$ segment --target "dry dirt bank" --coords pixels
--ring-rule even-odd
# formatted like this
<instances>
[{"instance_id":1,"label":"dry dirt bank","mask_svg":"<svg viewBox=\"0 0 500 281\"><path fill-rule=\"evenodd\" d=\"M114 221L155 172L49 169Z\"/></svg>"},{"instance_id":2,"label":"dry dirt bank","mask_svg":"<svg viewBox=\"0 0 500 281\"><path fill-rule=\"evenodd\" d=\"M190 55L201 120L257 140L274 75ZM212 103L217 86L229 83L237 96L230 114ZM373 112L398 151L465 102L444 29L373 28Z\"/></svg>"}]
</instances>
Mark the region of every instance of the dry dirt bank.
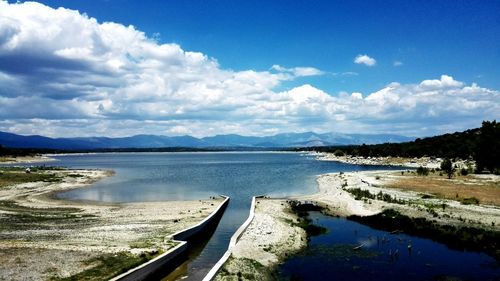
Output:
<instances>
[{"instance_id":1,"label":"dry dirt bank","mask_svg":"<svg viewBox=\"0 0 500 281\"><path fill-rule=\"evenodd\" d=\"M39 155L35 156L0 156L0 164L9 164L20 163L18 164L25 163L35 163L48 162L55 161L55 159L44 155Z\"/></svg>"},{"instance_id":2,"label":"dry dirt bank","mask_svg":"<svg viewBox=\"0 0 500 281\"><path fill-rule=\"evenodd\" d=\"M86 280L105 280L127 267L133 266L175 245L168 237L174 233L197 223L207 216L221 203L223 199L209 199L205 200L111 204L107 203L67 201L52 198L53 192L84 187L112 173L108 171L88 170L51 170L36 172L45 180L4 186L0 186L0 280L36 280L59 279L77 275L76 279L89 278ZM44 173L51 177L42 177Z\"/></svg>"},{"instance_id":3,"label":"dry dirt bank","mask_svg":"<svg viewBox=\"0 0 500 281\"><path fill-rule=\"evenodd\" d=\"M429 190L419 190L417 186L405 186L405 188L395 188L402 180L410 182L428 181L432 178L419 176L406 172L401 176L401 172L387 171L371 171L369 172L361 172L326 174L318 177L319 192L315 194L296 198L303 200L312 200L323 204L332 214L345 216L352 215L366 216L378 213L385 209L395 209L410 217L423 217L447 224L469 225L483 228L500 230L500 207L489 204L468 204L464 195L451 199L441 196L437 192L429 192ZM468 185L479 190L490 190L492 196L497 193L500 186L492 190L490 185L500 185L500 176L490 175L486 177L481 175L472 175L468 177L449 180L443 177L439 179L445 183L453 182L449 188L456 190L447 192L465 192L459 189L464 185ZM358 192L352 192L356 189L366 191L375 196L381 194L380 199L371 199Z\"/></svg>"},{"instance_id":4,"label":"dry dirt bank","mask_svg":"<svg viewBox=\"0 0 500 281\"><path fill-rule=\"evenodd\" d=\"M264 199L260 198L256 200L255 215L252 221L233 249L232 255L219 272L214 280L274 280L272 273L273 267L277 265L287 256L299 251L306 246L307 240L305 231L297 225L299 218L290 211L290 207L286 200L282 199Z\"/></svg>"}]
</instances>

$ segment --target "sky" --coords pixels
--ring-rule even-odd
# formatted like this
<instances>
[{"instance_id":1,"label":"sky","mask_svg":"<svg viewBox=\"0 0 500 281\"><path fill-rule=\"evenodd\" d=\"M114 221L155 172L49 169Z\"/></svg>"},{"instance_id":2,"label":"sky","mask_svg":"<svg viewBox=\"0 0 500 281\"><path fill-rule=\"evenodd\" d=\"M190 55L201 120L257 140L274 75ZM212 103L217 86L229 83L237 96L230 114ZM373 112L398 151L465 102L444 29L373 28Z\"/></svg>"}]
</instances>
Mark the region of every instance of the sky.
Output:
<instances>
[{"instance_id":1,"label":"sky","mask_svg":"<svg viewBox=\"0 0 500 281\"><path fill-rule=\"evenodd\" d=\"M479 127L483 120L500 119L500 1L274 1L200 0L194 1L80 0L28 2L0 0L0 131L58 137L93 136L127 136L139 134L211 136L219 134L266 135L288 132L388 133L420 137Z\"/></svg>"}]
</instances>

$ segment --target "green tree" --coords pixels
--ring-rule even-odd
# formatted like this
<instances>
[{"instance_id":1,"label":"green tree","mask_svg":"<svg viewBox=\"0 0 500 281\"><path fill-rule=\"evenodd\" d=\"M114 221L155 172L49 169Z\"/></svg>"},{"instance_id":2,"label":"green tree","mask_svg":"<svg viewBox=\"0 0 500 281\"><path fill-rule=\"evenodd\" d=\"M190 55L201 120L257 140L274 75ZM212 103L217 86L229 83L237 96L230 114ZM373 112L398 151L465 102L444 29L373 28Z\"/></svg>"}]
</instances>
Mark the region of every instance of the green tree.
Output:
<instances>
[{"instance_id":1,"label":"green tree","mask_svg":"<svg viewBox=\"0 0 500 281\"><path fill-rule=\"evenodd\" d=\"M455 171L455 167L453 165L451 160L450 159L446 159L441 162L441 166L440 166L444 173L445 172L447 175L449 180L452 177Z\"/></svg>"},{"instance_id":2,"label":"green tree","mask_svg":"<svg viewBox=\"0 0 500 281\"><path fill-rule=\"evenodd\" d=\"M334 155L338 157L344 156L345 155L343 151L339 149L337 149L336 151L335 149Z\"/></svg>"},{"instance_id":3,"label":"green tree","mask_svg":"<svg viewBox=\"0 0 500 281\"><path fill-rule=\"evenodd\" d=\"M370 156L370 149L367 145L363 143L360 147L359 150L359 155L365 158L368 158L366 157Z\"/></svg>"},{"instance_id":4,"label":"green tree","mask_svg":"<svg viewBox=\"0 0 500 281\"><path fill-rule=\"evenodd\" d=\"M416 171L419 176L427 176L429 173L429 169L425 167L421 166L419 166L416 170Z\"/></svg>"},{"instance_id":5,"label":"green tree","mask_svg":"<svg viewBox=\"0 0 500 281\"><path fill-rule=\"evenodd\" d=\"M479 139L476 146L475 153L475 158L476 162L477 172L481 172L486 169L493 173L497 172L500 168L500 123L497 123L495 119L493 122L484 121L480 130Z\"/></svg>"}]
</instances>

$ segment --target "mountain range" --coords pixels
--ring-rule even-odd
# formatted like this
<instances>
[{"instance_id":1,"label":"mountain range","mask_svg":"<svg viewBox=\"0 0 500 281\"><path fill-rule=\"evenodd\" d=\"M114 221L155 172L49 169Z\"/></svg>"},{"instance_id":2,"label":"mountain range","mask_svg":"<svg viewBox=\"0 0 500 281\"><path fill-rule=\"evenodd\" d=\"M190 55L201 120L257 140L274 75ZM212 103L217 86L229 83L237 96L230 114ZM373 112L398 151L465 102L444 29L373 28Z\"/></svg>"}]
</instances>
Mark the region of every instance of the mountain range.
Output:
<instances>
[{"instance_id":1,"label":"mountain range","mask_svg":"<svg viewBox=\"0 0 500 281\"><path fill-rule=\"evenodd\" d=\"M129 137L121 137L115 138L103 137L52 138L36 135L27 136L4 132L0 132L0 145L5 147L20 148L39 148L73 150L136 148L186 147L201 148L234 147L268 148L289 147L301 147L358 144L376 144L390 142L402 142L414 140L412 138L398 135L384 134L364 134L316 133L312 132L296 133L285 133L268 136L257 137L253 136L243 136L235 134L221 135L199 138L188 136L137 135Z\"/></svg>"}]
</instances>

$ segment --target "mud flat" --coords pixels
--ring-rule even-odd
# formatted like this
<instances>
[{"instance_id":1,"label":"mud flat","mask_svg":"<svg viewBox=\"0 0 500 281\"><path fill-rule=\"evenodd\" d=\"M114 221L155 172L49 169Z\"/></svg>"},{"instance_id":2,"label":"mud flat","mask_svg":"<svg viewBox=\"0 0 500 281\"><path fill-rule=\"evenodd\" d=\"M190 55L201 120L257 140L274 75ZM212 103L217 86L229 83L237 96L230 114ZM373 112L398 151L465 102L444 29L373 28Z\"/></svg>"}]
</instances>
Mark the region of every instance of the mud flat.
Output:
<instances>
[{"instance_id":1,"label":"mud flat","mask_svg":"<svg viewBox=\"0 0 500 281\"><path fill-rule=\"evenodd\" d=\"M54 197L56 192L76 188L83 188L100 179L112 175L111 171L91 170L74 170L44 169L33 171L29 176L33 181L20 183L9 181L0 181L0 280L63 280L67 279L88 280L106 280L153 258L175 246L174 242L170 240L170 235L198 223L215 210L224 199L216 198L203 200L132 203L105 203L61 200ZM24 171L4 170L0 167L1 178L12 179L12 173L20 173L16 178L27 177Z\"/></svg>"}]
</instances>

